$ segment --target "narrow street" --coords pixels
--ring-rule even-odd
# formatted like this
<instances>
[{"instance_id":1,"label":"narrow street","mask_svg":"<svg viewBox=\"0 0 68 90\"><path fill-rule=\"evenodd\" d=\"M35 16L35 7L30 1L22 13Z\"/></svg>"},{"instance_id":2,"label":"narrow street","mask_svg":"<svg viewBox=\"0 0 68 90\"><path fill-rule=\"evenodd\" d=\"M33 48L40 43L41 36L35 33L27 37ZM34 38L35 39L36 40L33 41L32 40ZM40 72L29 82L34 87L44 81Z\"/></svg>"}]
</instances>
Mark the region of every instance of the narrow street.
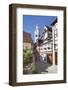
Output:
<instances>
[{"instance_id":1,"label":"narrow street","mask_svg":"<svg viewBox=\"0 0 68 90\"><path fill-rule=\"evenodd\" d=\"M37 61L36 64L36 69L38 73L39 74L52 73L56 73L57 71L57 65L52 65L48 63L44 62L46 61L41 60L39 61Z\"/></svg>"},{"instance_id":2,"label":"narrow street","mask_svg":"<svg viewBox=\"0 0 68 90\"><path fill-rule=\"evenodd\" d=\"M51 66L51 65L42 60L38 60L37 62L36 60L36 69L40 75L42 73L43 74L44 73L48 73L48 71L46 69Z\"/></svg>"}]
</instances>

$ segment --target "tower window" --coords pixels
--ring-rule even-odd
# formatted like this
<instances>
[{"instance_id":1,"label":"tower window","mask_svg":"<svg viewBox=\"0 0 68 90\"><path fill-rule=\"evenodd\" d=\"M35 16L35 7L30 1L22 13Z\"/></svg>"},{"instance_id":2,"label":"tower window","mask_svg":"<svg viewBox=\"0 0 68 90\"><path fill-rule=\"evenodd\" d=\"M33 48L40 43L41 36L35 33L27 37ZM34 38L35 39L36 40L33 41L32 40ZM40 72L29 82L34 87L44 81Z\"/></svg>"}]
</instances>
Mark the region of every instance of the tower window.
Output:
<instances>
[{"instance_id":1,"label":"tower window","mask_svg":"<svg viewBox=\"0 0 68 90\"><path fill-rule=\"evenodd\" d=\"M36 37L38 36L36 35L35 35Z\"/></svg>"}]
</instances>

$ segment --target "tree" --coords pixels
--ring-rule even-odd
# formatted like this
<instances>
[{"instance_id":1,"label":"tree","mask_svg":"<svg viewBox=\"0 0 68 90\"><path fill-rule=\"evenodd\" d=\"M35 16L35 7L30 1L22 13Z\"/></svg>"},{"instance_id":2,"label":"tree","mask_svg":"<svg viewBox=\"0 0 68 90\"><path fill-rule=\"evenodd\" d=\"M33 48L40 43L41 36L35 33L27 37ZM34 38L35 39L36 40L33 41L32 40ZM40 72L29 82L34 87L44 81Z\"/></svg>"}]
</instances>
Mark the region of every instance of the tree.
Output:
<instances>
[{"instance_id":1,"label":"tree","mask_svg":"<svg viewBox=\"0 0 68 90\"><path fill-rule=\"evenodd\" d=\"M29 65L27 64L31 63L32 55L31 50L24 50L23 53L23 65Z\"/></svg>"}]
</instances>

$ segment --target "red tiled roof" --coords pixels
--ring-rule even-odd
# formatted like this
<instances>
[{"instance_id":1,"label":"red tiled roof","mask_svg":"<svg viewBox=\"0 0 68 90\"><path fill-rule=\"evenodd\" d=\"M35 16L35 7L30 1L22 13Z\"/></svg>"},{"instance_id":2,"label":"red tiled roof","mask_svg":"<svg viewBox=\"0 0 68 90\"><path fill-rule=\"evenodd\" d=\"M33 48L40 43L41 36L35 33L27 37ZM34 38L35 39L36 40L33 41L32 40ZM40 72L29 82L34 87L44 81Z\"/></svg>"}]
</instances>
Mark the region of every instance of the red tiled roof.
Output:
<instances>
[{"instance_id":1,"label":"red tiled roof","mask_svg":"<svg viewBox=\"0 0 68 90\"><path fill-rule=\"evenodd\" d=\"M23 32L23 41L26 42L31 43L32 41L31 34L26 32Z\"/></svg>"}]
</instances>

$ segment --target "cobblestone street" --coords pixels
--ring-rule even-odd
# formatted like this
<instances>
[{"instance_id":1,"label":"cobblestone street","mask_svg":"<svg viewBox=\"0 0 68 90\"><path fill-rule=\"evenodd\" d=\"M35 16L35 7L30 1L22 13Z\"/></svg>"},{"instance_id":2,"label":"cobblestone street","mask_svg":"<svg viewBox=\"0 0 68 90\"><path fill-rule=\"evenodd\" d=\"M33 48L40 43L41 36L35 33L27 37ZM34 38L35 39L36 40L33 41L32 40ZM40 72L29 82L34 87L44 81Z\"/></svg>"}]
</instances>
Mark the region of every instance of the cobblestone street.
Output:
<instances>
[{"instance_id":1,"label":"cobblestone street","mask_svg":"<svg viewBox=\"0 0 68 90\"><path fill-rule=\"evenodd\" d=\"M46 61L41 60L40 61L36 61L36 70L37 70L39 74L48 73L53 73L57 71L57 66L54 66L54 68L51 64L44 62Z\"/></svg>"}]
</instances>

